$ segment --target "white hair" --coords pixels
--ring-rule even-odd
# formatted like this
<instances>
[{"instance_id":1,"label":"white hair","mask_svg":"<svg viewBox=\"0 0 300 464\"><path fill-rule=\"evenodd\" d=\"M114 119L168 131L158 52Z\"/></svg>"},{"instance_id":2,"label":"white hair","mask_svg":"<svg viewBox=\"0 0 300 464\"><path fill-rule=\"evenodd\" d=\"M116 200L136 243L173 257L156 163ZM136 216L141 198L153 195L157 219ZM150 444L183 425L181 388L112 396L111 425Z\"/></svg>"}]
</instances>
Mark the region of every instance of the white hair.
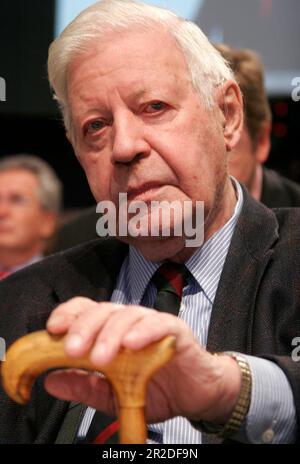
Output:
<instances>
[{"instance_id":1,"label":"white hair","mask_svg":"<svg viewBox=\"0 0 300 464\"><path fill-rule=\"evenodd\" d=\"M49 80L64 116L65 124L69 130L71 121L68 108L67 87L67 74L68 66L74 58L90 50L91 43L105 38L108 33L129 29L134 25L136 29L147 30L159 27L168 31L175 39L185 58L193 86L201 98L206 108L211 108L214 102L214 87L229 79L235 79L226 61L212 45L206 36L196 24L179 17L165 9L129 0L101 0L86 9L70 23L57 39L53 41L49 49L48 68Z\"/></svg>"}]
</instances>

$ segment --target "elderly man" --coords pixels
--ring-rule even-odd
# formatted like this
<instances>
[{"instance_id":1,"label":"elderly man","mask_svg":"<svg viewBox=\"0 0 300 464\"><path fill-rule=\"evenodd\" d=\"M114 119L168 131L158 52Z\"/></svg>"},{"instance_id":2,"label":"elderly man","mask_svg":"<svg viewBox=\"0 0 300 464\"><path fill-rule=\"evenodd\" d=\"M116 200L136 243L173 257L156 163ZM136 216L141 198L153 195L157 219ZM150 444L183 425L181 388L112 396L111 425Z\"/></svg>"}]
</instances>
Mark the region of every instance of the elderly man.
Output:
<instances>
[{"instance_id":1,"label":"elderly man","mask_svg":"<svg viewBox=\"0 0 300 464\"><path fill-rule=\"evenodd\" d=\"M263 165L269 157L271 141L271 111L264 85L264 76L263 67L258 55L252 50L235 48L226 44L215 44L216 48L229 63L243 95L245 112L245 120L242 135L238 144L230 153L228 159L228 169L230 174L245 185L252 196L270 208L285 207L300 207L300 186L296 183ZM55 244L55 251L63 250L97 237L96 224L99 217L95 206L86 209L77 216L64 224L59 230Z\"/></svg>"},{"instance_id":2,"label":"elderly man","mask_svg":"<svg viewBox=\"0 0 300 464\"><path fill-rule=\"evenodd\" d=\"M297 440L297 412L299 408L299 368L290 356L292 339L299 334L299 262L297 255L299 213L286 211L274 213L252 199L227 172L227 155L239 141L243 122L242 100L239 88L222 58L197 27L164 10L128 1L104 0L84 11L51 46L49 57L49 78L63 112L68 136L85 171L95 199L103 205L114 204L118 213L121 209L120 196L125 195L128 203L126 214L116 216L116 238L97 240L49 258L21 275L7 279L1 290L7 296L1 312L9 314L1 331L8 344L26 332L46 327L51 334L66 334L65 351L68 356L77 358L89 353L91 360L98 365L110 362L122 346L137 350L170 334L176 335L176 353L171 362L156 374L149 386L145 408L150 441L168 443L201 443L213 438L252 442L292 442ZM36 383L31 404L22 410L3 396L0 442L71 443L93 440L90 429L102 431L109 417L116 414L114 397L105 378L72 370L51 373L44 383L48 392L60 401L46 394L40 380ZM175 234L179 219L171 214L169 236L165 235L161 215L155 233L148 233L145 218L152 224L154 202L175 203L180 206L190 205L191 214L180 218L197 224L198 205L204 202L204 244L188 246L189 233ZM148 210L143 209L141 234L129 232L134 207L147 204ZM12 291L17 281L21 291L17 297ZM128 221L128 233L124 233L124 216ZM34 278L34 284L29 291L25 286ZM78 402L89 406L78 407ZM12 419L18 415L18 424Z\"/></svg>"},{"instance_id":3,"label":"elderly man","mask_svg":"<svg viewBox=\"0 0 300 464\"><path fill-rule=\"evenodd\" d=\"M28 155L16 155L0 159L0 279L4 278L15 271L40 260L56 229L62 198L62 188L59 180L51 167L45 162L37 157Z\"/></svg>"}]
</instances>

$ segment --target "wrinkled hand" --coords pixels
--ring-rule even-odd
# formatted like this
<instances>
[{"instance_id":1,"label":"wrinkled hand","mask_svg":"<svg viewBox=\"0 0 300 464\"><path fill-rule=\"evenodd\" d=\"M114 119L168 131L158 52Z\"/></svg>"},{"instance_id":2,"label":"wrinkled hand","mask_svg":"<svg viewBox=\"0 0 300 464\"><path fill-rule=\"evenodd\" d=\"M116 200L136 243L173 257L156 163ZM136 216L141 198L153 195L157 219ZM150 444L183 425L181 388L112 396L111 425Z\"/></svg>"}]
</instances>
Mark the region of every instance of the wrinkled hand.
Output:
<instances>
[{"instance_id":1,"label":"wrinkled hand","mask_svg":"<svg viewBox=\"0 0 300 464\"><path fill-rule=\"evenodd\" d=\"M47 330L53 334L67 334L65 342L65 353L71 357L80 357L91 351L90 356L92 362L100 366L109 363L122 347L138 350L168 335L174 335L176 339L176 353L172 360L154 376L149 383L146 402L146 419L148 423L158 422L180 415L192 420L208 420L222 423L228 419L235 403L240 389L240 371L234 360L227 356L214 356L203 349L196 341L188 326L178 317L139 306L125 306L108 302L98 303L83 297L76 297L57 307L52 313L47 323ZM48 392L61 399L81 402L112 415L116 415L116 400L109 383L104 379L94 374L76 370L51 372L46 378L45 385Z\"/></svg>"}]
</instances>

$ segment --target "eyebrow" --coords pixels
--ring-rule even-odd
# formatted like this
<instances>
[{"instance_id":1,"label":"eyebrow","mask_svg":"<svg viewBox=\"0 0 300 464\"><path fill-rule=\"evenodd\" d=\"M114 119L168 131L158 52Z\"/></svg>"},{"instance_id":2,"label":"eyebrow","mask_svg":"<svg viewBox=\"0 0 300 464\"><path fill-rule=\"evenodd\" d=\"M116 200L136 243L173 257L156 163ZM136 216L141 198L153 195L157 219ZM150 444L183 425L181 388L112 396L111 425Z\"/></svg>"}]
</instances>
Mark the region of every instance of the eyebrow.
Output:
<instances>
[{"instance_id":1,"label":"eyebrow","mask_svg":"<svg viewBox=\"0 0 300 464\"><path fill-rule=\"evenodd\" d=\"M153 93L153 88L146 89L144 88L140 90L135 90L130 93L129 93L128 97L130 101L132 101L140 99L144 97L149 94ZM99 106L95 106L97 107L90 108L84 115L84 117L86 117L88 113L99 112Z\"/></svg>"},{"instance_id":2,"label":"eyebrow","mask_svg":"<svg viewBox=\"0 0 300 464\"><path fill-rule=\"evenodd\" d=\"M128 101L132 102L143 99L144 98L149 95L151 95L150 96L154 94L153 88L150 88L148 89L143 88L139 90L133 90L132 92L128 92Z\"/></svg>"},{"instance_id":3,"label":"eyebrow","mask_svg":"<svg viewBox=\"0 0 300 464\"><path fill-rule=\"evenodd\" d=\"M130 92L129 98L132 99L137 99L142 97L146 95L145 94L149 93L153 90L151 88L150 91L145 89L140 89L142 90L134 91L131 93Z\"/></svg>"}]
</instances>

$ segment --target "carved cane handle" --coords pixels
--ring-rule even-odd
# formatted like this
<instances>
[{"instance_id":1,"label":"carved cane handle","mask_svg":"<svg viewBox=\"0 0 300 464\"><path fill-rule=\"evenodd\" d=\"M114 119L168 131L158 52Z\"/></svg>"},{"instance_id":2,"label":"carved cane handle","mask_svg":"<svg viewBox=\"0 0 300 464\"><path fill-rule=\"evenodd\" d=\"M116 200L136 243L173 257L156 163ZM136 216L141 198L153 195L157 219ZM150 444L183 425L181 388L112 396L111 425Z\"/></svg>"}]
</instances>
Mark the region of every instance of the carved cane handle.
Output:
<instances>
[{"instance_id":1,"label":"carved cane handle","mask_svg":"<svg viewBox=\"0 0 300 464\"><path fill-rule=\"evenodd\" d=\"M113 361L103 367L94 365L89 359L89 355L77 359L67 357L64 351L64 336L52 336L46 331L37 331L29 334L14 342L6 353L6 361L2 363L1 371L3 387L8 395L16 402L23 404L29 401L32 384L38 376L49 369L74 367L91 371L101 371L110 381L118 399L119 407L120 433L120 443L145 443L146 437L146 427L144 413L146 386L148 381L156 371L165 365L172 357L175 351L175 337L169 336L138 351L126 349L121 349Z\"/></svg>"}]
</instances>

